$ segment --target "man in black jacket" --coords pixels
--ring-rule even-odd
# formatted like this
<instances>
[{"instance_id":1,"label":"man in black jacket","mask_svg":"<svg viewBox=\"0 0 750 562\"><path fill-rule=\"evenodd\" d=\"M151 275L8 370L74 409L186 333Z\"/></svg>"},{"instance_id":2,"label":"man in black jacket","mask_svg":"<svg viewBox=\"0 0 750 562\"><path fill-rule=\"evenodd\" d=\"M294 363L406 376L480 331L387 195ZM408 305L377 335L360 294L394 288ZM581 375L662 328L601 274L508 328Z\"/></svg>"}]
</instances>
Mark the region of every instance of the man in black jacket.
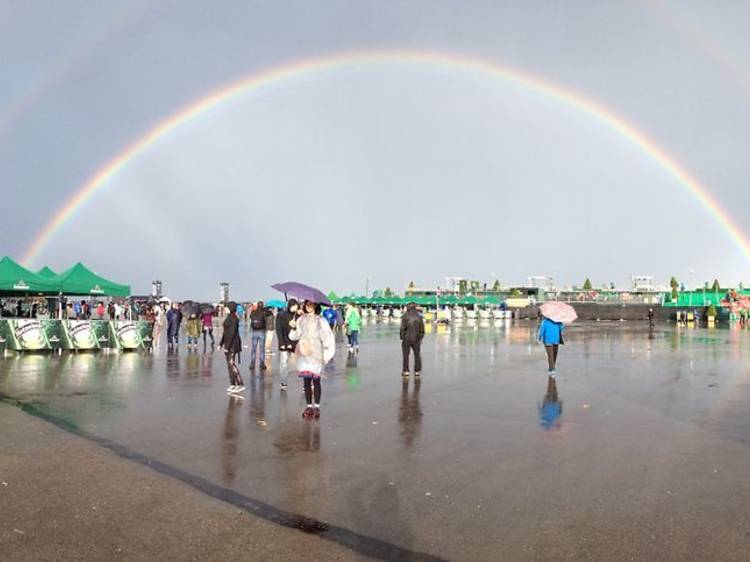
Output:
<instances>
[{"instance_id":1,"label":"man in black jacket","mask_svg":"<svg viewBox=\"0 0 750 562\"><path fill-rule=\"evenodd\" d=\"M409 303L406 312L402 318L400 333L402 344L403 370L403 376L408 377L410 373L409 368L409 357L410 349L414 354L415 377L421 376L421 343L425 333L424 322L414 303Z\"/></svg>"},{"instance_id":2,"label":"man in black jacket","mask_svg":"<svg viewBox=\"0 0 750 562\"><path fill-rule=\"evenodd\" d=\"M287 304L287 308L277 314L275 326L280 356L280 373L281 379L280 386L283 391L288 389L288 362L290 355L295 351L296 341L289 339L289 334L294 327L293 323L298 309L298 302L294 299L290 299Z\"/></svg>"}]
</instances>

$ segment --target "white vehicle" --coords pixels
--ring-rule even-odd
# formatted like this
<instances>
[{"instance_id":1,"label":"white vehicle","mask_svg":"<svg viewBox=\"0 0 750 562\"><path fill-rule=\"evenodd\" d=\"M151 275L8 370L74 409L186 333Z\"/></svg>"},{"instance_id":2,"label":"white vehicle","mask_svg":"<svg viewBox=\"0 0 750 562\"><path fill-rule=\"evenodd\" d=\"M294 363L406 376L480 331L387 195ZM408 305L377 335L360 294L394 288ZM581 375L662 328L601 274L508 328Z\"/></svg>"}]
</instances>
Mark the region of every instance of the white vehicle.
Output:
<instances>
[{"instance_id":1,"label":"white vehicle","mask_svg":"<svg viewBox=\"0 0 750 562\"><path fill-rule=\"evenodd\" d=\"M465 317L465 313L464 309L458 306L456 306L452 309L451 314L453 319L462 319Z\"/></svg>"},{"instance_id":2,"label":"white vehicle","mask_svg":"<svg viewBox=\"0 0 750 562\"><path fill-rule=\"evenodd\" d=\"M471 309L466 311L466 315L469 320L476 320L477 318L477 312L475 309Z\"/></svg>"},{"instance_id":3,"label":"white vehicle","mask_svg":"<svg viewBox=\"0 0 750 562\"><path fill-rule=\"evenodd\" d=\"M491 315L491 311L487 309L481 309L479 312L479 318L482 320L486 320L490 319Z\"/></svg>"}]
</instances>

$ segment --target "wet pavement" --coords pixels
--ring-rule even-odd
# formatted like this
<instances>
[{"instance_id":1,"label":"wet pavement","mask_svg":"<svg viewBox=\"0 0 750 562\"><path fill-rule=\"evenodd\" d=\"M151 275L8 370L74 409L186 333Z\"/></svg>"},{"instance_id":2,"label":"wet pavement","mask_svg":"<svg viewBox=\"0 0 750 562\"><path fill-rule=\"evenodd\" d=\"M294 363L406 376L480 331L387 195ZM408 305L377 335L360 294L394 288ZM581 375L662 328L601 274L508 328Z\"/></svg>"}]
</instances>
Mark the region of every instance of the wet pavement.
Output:
<instances>
[{"instance_id":1,"label":"wet pavement","mask_svg":"<svg viewBox=\"0 0 750 562\"><path fill-rule=\"evenodd\" d=\"M0 392L6 401L22 403L28 411L146 464L157 463L162 474L178 478L209 494L249 506L261 517L294 528L283 517L297 517L297 528L333 537L364 557L462 560L537 559L746 559L750 540L750 521L746 507L750 499L750 333L738 330L681 328L659 324L651 334L643 323L577 324L566 334L555 382L547 379L544 349L534 343L532 323L435 327L423 342L423 380L402 385L397 325L368 325L363 329L359 356L347 356L343 341L323 383L322 418L304 422L302 385L291 376L289 393L279 391L277 355L264 375L251 375L243 352L244 400L226 396L228 382L223 354L210 351L167 353L163 346L155 352L8 356L0 360Z\"/></svg>"}]
</instances>

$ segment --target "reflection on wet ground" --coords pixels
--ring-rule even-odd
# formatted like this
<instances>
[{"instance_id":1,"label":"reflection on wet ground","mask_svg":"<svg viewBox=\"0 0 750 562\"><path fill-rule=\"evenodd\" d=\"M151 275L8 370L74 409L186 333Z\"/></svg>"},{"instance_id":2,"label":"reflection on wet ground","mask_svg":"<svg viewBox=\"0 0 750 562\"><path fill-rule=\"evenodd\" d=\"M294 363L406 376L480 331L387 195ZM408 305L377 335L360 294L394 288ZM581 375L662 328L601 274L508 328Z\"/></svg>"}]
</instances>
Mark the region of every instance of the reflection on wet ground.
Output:
<instances>
[{"instance_id":1,"label":"reflection on wet ground","mask_svg":"<svg viewBox=\"0 0 750 562\"><path fill-rule=\"evenodd\" d=\"M277 355L266 372L252 374L241 364L247 389L242 397L228 396L224 355L210 350L121 354L9 355L0 360L0 393L77 428L289 513L298 514L402 547L451 559L540 558L554 553L575 557L612 553L612 535L640 546L631 555L674 557L674 542L715 529L726 545L728 532L744 539L750 488L745 482L750 464L750 335L744 331L689 329L658 324L651 332L645 324L583 324L572 327L560 352L557 379L547 378L544 350L535 344L532 323L431 327L423 345L423 379L402 381L397 325L369 325L363 329L360 355L348 355L343 342L324 379L321 420L304 422L302 387L292 374L288 393L280 391ZM693 546L693 553L711 554L711 540Z\"/></svg>"}]
</instances>

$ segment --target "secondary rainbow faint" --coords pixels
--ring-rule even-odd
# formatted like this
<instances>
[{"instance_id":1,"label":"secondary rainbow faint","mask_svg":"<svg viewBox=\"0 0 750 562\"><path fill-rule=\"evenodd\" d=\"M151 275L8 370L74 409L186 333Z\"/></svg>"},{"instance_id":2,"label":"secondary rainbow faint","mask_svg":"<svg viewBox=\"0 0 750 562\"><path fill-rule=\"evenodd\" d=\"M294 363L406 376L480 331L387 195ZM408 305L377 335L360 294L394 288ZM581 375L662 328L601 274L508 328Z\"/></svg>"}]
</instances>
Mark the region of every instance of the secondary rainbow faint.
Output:
<instances>
[{"instance_id":1,"label":"secondary rainbow faint","mask_svg":"<svg viewBox=\"0 0 750 562\"><path fill-rule=\"evenodd\" d=\"M169 116L131 144L101 168L72 195L41 230L28 248L21 261L30 267L60 230L74 217L78 210L111 180L122 169L177 128L207 111L242 94L287 80L342 68L375 65L418 65L465 72L474 72L516 84L532 92L544 95L568 105L597 120L627 140L656 162L703 206L750 262L750 242L745 234L698 180L692 177L682 166L654 141L627 121L596 101L525 71L489 61L451 53L395 50L387 51L345 53L300 60L263 70L219 88Z\"/></svg>"}]
</instances>

